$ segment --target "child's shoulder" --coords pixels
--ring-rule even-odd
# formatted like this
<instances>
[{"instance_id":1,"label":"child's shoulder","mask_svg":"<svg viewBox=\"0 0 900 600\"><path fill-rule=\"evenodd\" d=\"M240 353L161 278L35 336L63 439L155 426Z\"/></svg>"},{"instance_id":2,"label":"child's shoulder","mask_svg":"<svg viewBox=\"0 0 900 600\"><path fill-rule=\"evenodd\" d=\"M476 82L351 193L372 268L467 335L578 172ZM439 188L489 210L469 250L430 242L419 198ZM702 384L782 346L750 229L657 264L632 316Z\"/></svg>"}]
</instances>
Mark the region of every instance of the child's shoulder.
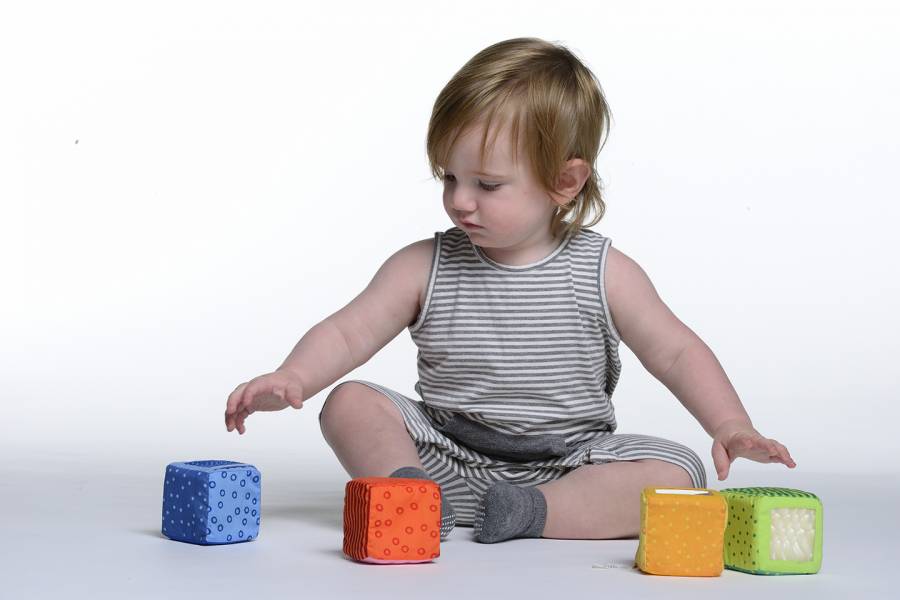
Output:
<instances>
[{"instance_id":1,"label":"child's shoulder","mask_svg":"<svg viewBox=\"0 0 900 600\"><path fill-rule=\"evenodd\" d=\"M401 249L398 253L404 254L409 262L422 268L429 270L434 251L435 241L434 237L430 237L413 242Z\"/></svg>"},{"instance_id":2,"label":"child's shoulder","mask_svg":"<svg viewBox=\"0 0 900 600\"><path fill-rule=\"evenodd\" d=\"M646 278L646 274L638 263L629 256L610 244L607 253L604 274L604 282L607 293L610 297L610 301L618 304L616 300L640 283L642 279Z\"/></svg>"},{"instance_id":3,"label":"child's shoulder","mask_svg":"<svg viewBox=\"0 0 900 600\"><path fill-rule=\"evenodd\" d=\"M435 245L435 235L411 243L400 249L395 255L397 259L401 261L409 275L416 283L420 309L424 304L432 263Z\"/></svg>"}]
</instances>

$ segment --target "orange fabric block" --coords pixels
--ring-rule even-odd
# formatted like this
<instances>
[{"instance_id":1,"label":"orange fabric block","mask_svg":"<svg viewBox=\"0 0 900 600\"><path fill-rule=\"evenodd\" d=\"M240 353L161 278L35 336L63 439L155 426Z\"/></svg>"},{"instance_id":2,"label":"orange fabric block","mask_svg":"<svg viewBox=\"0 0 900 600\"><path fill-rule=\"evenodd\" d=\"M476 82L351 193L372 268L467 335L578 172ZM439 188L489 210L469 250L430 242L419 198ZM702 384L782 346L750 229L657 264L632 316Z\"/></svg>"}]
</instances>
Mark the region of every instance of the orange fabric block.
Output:
<instances>
[{"instance_id":1,"label":"orange fabric block","mask_svg":"<svg viewBox=\"0 0 900 600\"><path fill-rule=\"evenodd\" d=\"M647 487L641 493L641 520L639 545L635 561L638 568L647 573L659 575L692 576L719 576L724 568L723 552L724 534L727 521L727 501L718 491L702 488L669 488Z\"/></svg>"},{"instance_id":2,"label":"orange fabric block","mask_svg":"<svg viewBox=\"0 0 900 600\"><path fill-rule=\"evenodd\" d=\"M439 485L434 481L408 478L370 477L352 479L346 485L345 492L343 553L352 559L374 563L414 563L430 561L440 556L441 495Z\"/></svg>"}]
</instances>

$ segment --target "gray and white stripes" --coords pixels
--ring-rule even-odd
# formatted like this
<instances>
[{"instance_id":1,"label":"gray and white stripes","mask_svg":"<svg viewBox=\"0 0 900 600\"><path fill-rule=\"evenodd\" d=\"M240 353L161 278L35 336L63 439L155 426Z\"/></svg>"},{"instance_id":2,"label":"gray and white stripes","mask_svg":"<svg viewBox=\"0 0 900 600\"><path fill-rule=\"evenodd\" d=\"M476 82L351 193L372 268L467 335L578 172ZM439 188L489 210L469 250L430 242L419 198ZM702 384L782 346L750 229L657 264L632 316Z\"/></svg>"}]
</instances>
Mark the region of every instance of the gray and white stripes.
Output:
<instances>
[{"instance_id":1,"label":"gray and white stripes","mask_svg":"<svg viewBox=\"0 0 900 600\"><path fill-rule=\"evenodd\" d=\"M528 487L551 481L584 464L657 458L681 466L689 473L694 487L707 487L705 468L697 454L685 445L656 436L614 433L617 426L611 398L622 370L617 348L621 340L611 318L604 285L605 264L611 240L588 229L566 238L548 257L529 265L513 266L493 262L458 227L435 233L435 249L424 308L409 330L418 350L417 363L419 378L415 386L422 402L376 383L363 380L346 380L369 386L392 400L401 414L424 467L456 509L458 525L473 525L478 502L490 485L499 480ZM515 464L477 452L437 430L460 411L469 418L508 435L564 434L568 454Z\"/></svg>"},{"instance_id":2,"label":"gray and white stripes","mask_svg":"<svg viewBox=\"0 0 900 600\"><path fill-rule=\"evenodd\" d=\"M417 360L419 379L414 387L429 408L465 413L469 418L507 434L557 433L565 436L569 446L617 428L611 397L621 370L617 347L620 340L608 312L603 285L603 270L610 239L587 229L565 239L550 255L530 265L512 266L495 263L457 227L435 234L435 254L425 304L418 320L408 329L419 350Z\"/></svg>"}]
</instances>

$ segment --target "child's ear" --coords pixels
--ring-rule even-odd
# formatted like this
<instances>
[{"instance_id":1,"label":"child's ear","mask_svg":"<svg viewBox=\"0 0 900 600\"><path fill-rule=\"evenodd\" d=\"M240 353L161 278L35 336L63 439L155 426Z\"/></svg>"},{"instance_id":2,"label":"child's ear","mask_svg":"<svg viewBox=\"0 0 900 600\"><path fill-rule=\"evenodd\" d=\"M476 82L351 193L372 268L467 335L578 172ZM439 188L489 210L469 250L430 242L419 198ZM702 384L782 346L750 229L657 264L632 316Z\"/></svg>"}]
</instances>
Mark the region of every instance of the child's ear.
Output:
<instances>
[{"instance_id":1,"label":"child's ear","mask_svg":"<svg viewBox=\"0 0 900 600\"><path fill-rule=\"evenodd\" d=\"M591 166L584 160L580 158L574 158L567 161L565 166L559 174L557 188L553 194L553 200L562 205L566 204L580 192L591 173Z\"/></svg>"}]
</instances>

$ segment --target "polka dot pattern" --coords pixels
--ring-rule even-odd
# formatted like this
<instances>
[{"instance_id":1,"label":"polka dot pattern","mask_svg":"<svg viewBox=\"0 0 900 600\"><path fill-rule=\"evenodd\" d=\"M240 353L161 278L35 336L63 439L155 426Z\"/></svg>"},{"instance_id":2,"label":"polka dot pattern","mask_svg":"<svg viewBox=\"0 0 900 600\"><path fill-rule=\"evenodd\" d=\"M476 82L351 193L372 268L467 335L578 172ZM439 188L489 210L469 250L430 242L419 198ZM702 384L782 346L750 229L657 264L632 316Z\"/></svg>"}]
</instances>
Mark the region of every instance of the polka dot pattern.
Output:
<instances>
[{"instance_id":1,"label":"polka dot pattern","mask_svg":"<svg viewBox=\"0 0 900 600\"><path fill-rule=\"evenodd\" d=\"M162 516L162 533L173 540L205 545L236 543L250 541L258 537L260 518L260 473L254 466L240 462L220 460L187 461L167 464L164 481Z\"/></svg>"},{"instance_id":2,"label":"polka dot pattern","mask_svg":"<svg viewBox=\"0 0 900 600\"><path fill-rule=\"evenodd\" d=\"M343 552L349 557L363 562L384 563L405 563L428 562L440 556L440 496L438 484L434 481L406 478L355 478L348 482L345 491Z\"/></svg>"},{"instance_id":3,"label":"polka dot pattern","mask_svg":"<svg viewBox=\"0 0 900 600\"><path fill-rule=\"evenodd\" d=\"M647 487L641 493L641 519L639 544L635 562L643 572L658 575L691 576L719 576L724 569L723 554L723 543L727 514L727 504L723 496L714 490L702 488L665 488Z\"/></svg>"},{"instance_id":4,"label":"polka dot pattern","mask_svg":"<svg viewBox=\"0 0 900 600\"><path fill-rule=\"evenodd\" d=\"M822 558L822 502L815 494L790 488L768 487L726 488L722 492L728 504L729 514L725 534L724 557L726 568L759 575L806 574L818 572Z\"/></svg>"}]
</instances>

